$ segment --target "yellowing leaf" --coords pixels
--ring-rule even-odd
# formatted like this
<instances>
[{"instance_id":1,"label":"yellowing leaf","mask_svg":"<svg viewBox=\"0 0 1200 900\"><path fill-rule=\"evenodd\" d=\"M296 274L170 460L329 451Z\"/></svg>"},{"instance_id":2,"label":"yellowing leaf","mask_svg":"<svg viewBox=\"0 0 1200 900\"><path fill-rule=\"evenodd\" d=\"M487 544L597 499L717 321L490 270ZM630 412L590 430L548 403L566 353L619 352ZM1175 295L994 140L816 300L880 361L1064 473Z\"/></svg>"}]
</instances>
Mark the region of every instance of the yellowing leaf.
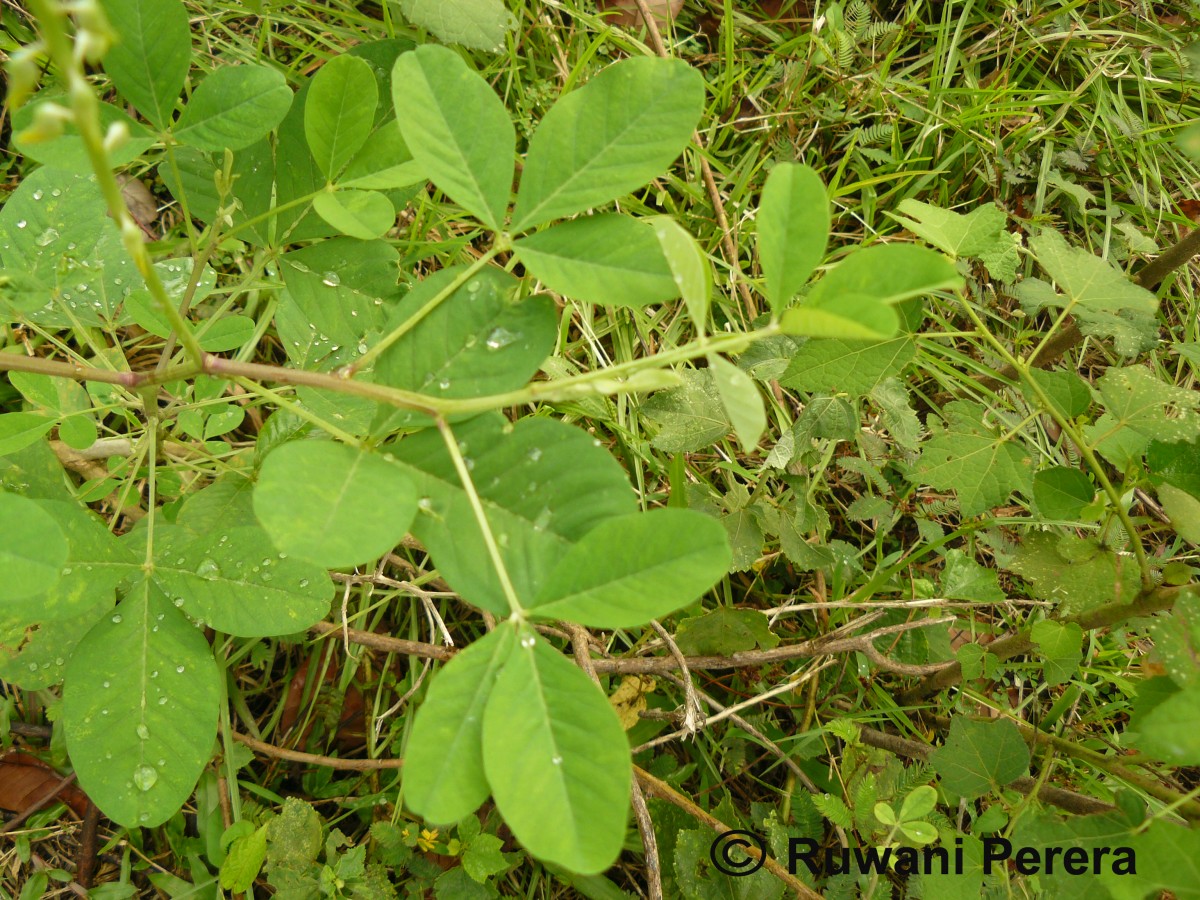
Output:
<instances>
[{"instance_id":1,"label":"yellowing leaf","mask_svg":"<svg viewBox=\"0 0 1200 900\"><path fill-rule=\"evenodd\" d=\"M647 675L630 675L625 677L609 699L624 729L628 731L640 722L639 714L647 708L646 695L656 689L656 679Z\"/></svg>"}]
</instances>

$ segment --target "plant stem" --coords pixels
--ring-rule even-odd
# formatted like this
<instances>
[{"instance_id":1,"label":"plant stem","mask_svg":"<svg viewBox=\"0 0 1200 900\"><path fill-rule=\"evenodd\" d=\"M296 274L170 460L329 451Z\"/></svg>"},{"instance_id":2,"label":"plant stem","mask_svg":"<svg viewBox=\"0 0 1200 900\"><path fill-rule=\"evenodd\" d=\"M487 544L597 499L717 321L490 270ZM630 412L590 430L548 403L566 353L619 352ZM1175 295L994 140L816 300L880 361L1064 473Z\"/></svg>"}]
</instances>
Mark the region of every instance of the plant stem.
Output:
<instances>
[{"instance_id":1,"label":"plant stem","mask_svg":"<svg viewBox=\"0 0 1200 900\"><path fill-rule=\"evenodd\" d=\"M515 619L523 619L525 611L515 590L502 557L485 510L477 492L467 464L450 427L443 419L437 418L436 425L445 443L474 514L494 569L500 582L502 590Z\"/></svg>"},{"instance_id":2,"label":"plant stem","mask_svg":"<svg viewBox=\"0 0 1200 900\"><path fill-rule=\"evenodd\" d=\"M345 368L346 377L350 377L370 364L397 341L411 330L448 298L491 262L501 250L501 246L497 243L456 277L451 282L365 353Z\"/></svg>"},{"instance_id":3,"label":"plant stem","mask_svg":"<svg viewBox=\"0 0 1200 900\"><path fill-rule=\"evenodd\" d=\"M31 5L50 56L67 82L74 120L102 194L120 234L123 246L137 268L160 312L179 336L188 357L198 365L204 353L188 324L172 303L146 248L141 230L129 213L106 151L99 116L99 102L74 53L64 25L65 11L49 0L31 0Z\"/></svg>"},{"instance_id":4,"label":"plant stem","mask_svg":"<svg viewBox=\"0 0 1200 900\"><path fill-rule=\"evenodd\" d=\"M1057 620L1057 622L1078 624L1085 632L1115 625L1140 616L1145 616L1171 608L1182 591L1200 590L1200 583L1180 586L1156 587L1141 591L1130 603L1111 603L1083 613ZM946 668L925 678L915 687L898 695L897 702L901 705L914 705L947 688L961 683L963 677L960 663L956 662ZM1024 629L987 645L987 652L996 656L1001 660L1032 652L1034 647L1030 629Z\"/></svg>"},{"instance_id":5,"label":"plant stem","mask_svg":"<svg viewBox=\"0 0 1200 900\"><path fill-rule=\"evenodd\" d=\"M1153 585L1150 564L1133 523L1127 511L1122 507L1120 495L1109 479L1094 451L1079 432L1074 422L1061 413L1051 401L1039 383L1031 377L1028 364L1016 358L986 327L967 299L963 299L962 304L968 315L981 331L982 335L1012 367L1037 396L1038 400L1042 406L1074 443L1101 485L1126 531L1140 570L1143 590L1149 590Z\"/></svg>"}]
</instances>

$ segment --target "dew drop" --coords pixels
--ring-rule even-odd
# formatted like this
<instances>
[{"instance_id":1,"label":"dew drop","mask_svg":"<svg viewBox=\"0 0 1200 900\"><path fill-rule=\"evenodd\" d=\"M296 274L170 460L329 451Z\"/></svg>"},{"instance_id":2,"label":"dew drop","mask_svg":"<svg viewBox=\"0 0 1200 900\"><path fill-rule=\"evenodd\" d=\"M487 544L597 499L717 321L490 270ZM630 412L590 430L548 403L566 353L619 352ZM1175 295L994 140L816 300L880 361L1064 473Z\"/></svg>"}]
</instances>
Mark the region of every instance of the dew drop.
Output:
<instances>
[{"instance_id":1,"label":"dew drop","mask_svg":"<svg viewBox=\"0 0 1200 900\"><path fill-rule=\"evenodd\" d=\"M185 671L185 666L179 664L176 668L176 672L182 675Z\"/></svg>"},{"instance_id":2,"label":"dew drop","mask_svg":"<svg viewBox=\"0 0 1200 900\"><path fill-rule=\"evenodd\" d=\"M23 229L27 226L27 221L22 219L23 220L18 220L16 224L18 228Z\"/></svg>"},{"instance_id":3,"label":"dew drop","mask_svg":"<svg viewBox=\"0 0 1200 900\"><path fill-rule=\"evenodd\" d=\"M509 345L520 339L521 335L501 327L492 330L487 339L486 345L489 350L495 350L500 349Z\"/></svg>"},{"instance_id":4,"label":"dew drop","mask_svg":"<svg viewBox=\"0 0 1200 900\"><path fill-rule=\"evenodd\" d=\"M71 567L64 567L61 574L64 576L70 575L73 571Z\"/></svg>"},{"instance_id":5,"label":"dew drop","mask_svg":"<svg viewBox=\"0 0 1200 900\"><path fill-rule=\"evenodd\" d=\"M143 723L139 723L136 728L136 732L140 740L148 740L150 737L150 733L148 727Z\"/></svg>"},{"instance_id":6,"label":"dew drop","mask_svg":"<svg viewBox=\"0 0 1200 900\"><path fill-rule=\"evenodd\" d=\"M119 614L115 614L111 617L111 621L115 624L120 624L122 621L122 616Z\"/></svg>"},{"instance_id":7,"label":"dew drop","mask_svg":"<svg viewBox=\"0 0 1200 900\"><path fill-rule=\"evenodd\" d=\"M529 450L527 455L529 460L532 462L537 462L541 457L543 453L542 449L538 447L534 447Z\"/></svg>"},{"instance_id":8,"label":"dew drop","mask_svg":"<svg viewBox=\"0 0 1200 900\"><path fill-rule=\"evenodd\" d=\"M214 560L207 557L201 561L196 570L197 575L208 580L214 580L221 575L219 564Z\"/></svg>"},{"instance_id":9,"label":"dew drop","mask_svg":"<svg viewBox=\"0 0 1200 900\"><path fill-rule=\"evenodd\" d=\"M322 281L323 284L330 287L335 287L340 285L340 277L335 271L328 271L323 274Z\"/></svg>"},{"instance_id":10,"label":"dew drop","mask_svg":"<svg viewBox=\"0 0 1200 900\"><path fill-rule=\"evenodd\" d=\"M552 764L557 766L562 764L564 758L560 755L556 755L551 759Z\"/></svg>"},{"instance_id":11,"label":"dew drop","mask_svg":"<svg viewBox=\"0 0 1200 900\"><path fill-rule=\"evenodd\" d=\"M298 582L300 588L306 588L310 583L308 579L304 578Z\"/></svg>"},{"instance_id":12,"label":"dew drop","mask_svg":"<svg viewBox=\"0 0 1200 900\"><path fill-rule=\"evenodd\" d=\"M111 684L110 681L106 680L102 682L102 687L106 689L110 688Z\"/></svg>"},{"instance_id":13,"label":"dew drop","mask_svg":"<svg viewBox=\"0 0 1200 900\"><path fill-rule=\"evenodd\" d=\"M168 698L164 695L159 697L157 701L159 705L164 705L168 702Z\"/></svg>"},{"instance_id":14,"label":"dew drop","mask_svg":"<svg viewBox=\"0 0 1200 900\"><path fill-rule=\"evenodd\" d=\"M532 648L535 644L535 638L531 635L527 635L521 639L521 646L525 648Z\"/></svg>"},{"instance_id":15,"label":"dew drop","mask_svg":"<svg viewBox=\"0 0 1200 900\"><path fill-rule=\"evenodd\" d=\"M38 202L44 195L43 191L39 189L33 192L32 199Z\"/></svg>"},{"instance_id":16,"label":"dew drop","mask_svg":"<svg viewBox=\"0 0 1200 900\"><path fill-rule=\"evenodd\" d=\"M134 770L133 777L134 784L142 791L149 791L157 781L158 777L158 772L153 766L143 765L138 767Z\"/></svg>"},{"instance_id":17,"label":"dew drop","mask_svg":"<svg viewBox=\"0 0 1200 900\"><path fill-rule=\"evenodd\" d=\"M173 600L173 605L178 608L183 606L185 602L185 598L181 597L178 597Z\"/></svg>"}]
</instances>

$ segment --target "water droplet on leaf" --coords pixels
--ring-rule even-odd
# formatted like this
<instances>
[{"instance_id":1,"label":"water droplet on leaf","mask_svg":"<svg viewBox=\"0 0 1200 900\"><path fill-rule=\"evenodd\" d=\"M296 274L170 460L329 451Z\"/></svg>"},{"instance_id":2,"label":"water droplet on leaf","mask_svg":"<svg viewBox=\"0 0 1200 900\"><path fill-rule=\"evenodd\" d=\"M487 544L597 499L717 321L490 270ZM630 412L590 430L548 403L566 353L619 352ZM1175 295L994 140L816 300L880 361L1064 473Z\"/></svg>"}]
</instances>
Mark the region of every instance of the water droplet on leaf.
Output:
<instances>
[{"instance_id":1,"label":"water droplet on leaf","mask_svg":"<svg viewBox=\"0 0 1200 900\"><path fill-rule=\"evenodd\" d=\"M157 781L158 777L158 771L152 766L143 765L138 767L134 770L133 777L134 784L142 791L149 791Z\"/></svg>"}]
</instances>

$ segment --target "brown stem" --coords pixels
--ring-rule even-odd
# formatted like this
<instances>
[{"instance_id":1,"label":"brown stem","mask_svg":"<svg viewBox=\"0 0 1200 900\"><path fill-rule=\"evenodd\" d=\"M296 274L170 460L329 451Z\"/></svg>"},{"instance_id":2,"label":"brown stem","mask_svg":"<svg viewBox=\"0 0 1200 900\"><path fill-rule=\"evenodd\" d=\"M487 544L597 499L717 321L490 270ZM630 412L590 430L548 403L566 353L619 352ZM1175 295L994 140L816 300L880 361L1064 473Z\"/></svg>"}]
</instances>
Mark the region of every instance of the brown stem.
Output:
<instances>
[{"instance_id":1,"label":"brown stem","mask_svg":"<svg viewBox=\"0 0 1200 900\"><path fill-rule=\"evenodd\" d=\"M10 353L0 353L0 371L21 371L61 377L79 381L94 381L132 387L137 383L138 376L131 372L116 372L93 367Z\"/></svg>"},{"instance_id":2,"label":"brown stem","mask_svg":"<svg viewBox=\"0 0 1200 900\"><path fill-rule=\"evenodd\" d=\"M705 811L666 783L635 765L634 774L637 781L646 794L668 802L686 812L701 823L719 834L723 834L732 830L727 825ZM762 856L764 867L795 892L797 896L809 900L821 900L822 895L808 887L768 854L762 854L755 848L751 847L745 852L756 859Z\"/></svg>"},{"instance_id":3,"label":"brown stem","mask_svg":"<svg viewBox=\"0 0 1200 900\"><path fill-rule=\"evenodd\" d=\"M1183 590L1195 590L1199 585L1185 585L1174 587L1157 587L1141 592L1131 603L1113 603L1058 621L1077 624L1086 632L1115 625L1130 619L1169 609ZM897 702L903 706L918 704L937 693L962 681L962 666L957 662L925 678L915 687L898 695ZM988 645L987 651L1002 660L1031 652L1033 645L1030 630L1022 630Z\"/></svg>"},{"instance_id":4,"label":"brown stem","mask_svg":"<svg viewBox=\"0 0 1200 900\"><path fill-rule=\"evenodd\" d=\"M1132 279L1135 283L1148 290L1153 290L1173 271L1185 264L1200 251L1200 227L1192 230L1178 242L1141 268ZM1076 324L1072 322L1045 344L1029 362L1030 366L1044 368L1050 365L1083 340L1084 336ZM1008 365L997 371L997 376L978 379L979 386L993 391L1007 381L1014 381L1019 377L1015 366Z\"/></svg>"},{"instance_id":5,"label":"brown stem","mask_svg":"<svg viewBox=\"0 0 1200 900\"><path fill-rule=\"evenodd\" d=\"M381 769L397 769L403 766L403 759L349 759L306 753L276 746L237 732L231 732L233 738L256 752L274 758L311 765L351 771L373 771Z\"/></svg>"},{"instance_id":6,"label":"brown stem","mask_svg":"<svg viewBox=\"0 0 1200 900\"><path fill-rule=\"evenodd\" d=\"M77 857L75 881L85 889L90 889L93 885L98 862L97 857L98 845L97 841L100 812L98 807L89 798L79 839L80 846Z\"/></svg>"},{"instance_id":7,"label":"brown stem","mask_svg":"<svg viewBox=\"0 0 1200 900\"><path fill-rule=\"evenodd\" d=\"M1037 787L1035 778L1023 777L1005 786L1027 794L1036 788L1040 800L1070 812L1083 815L1113 812L1117 807L1077 793L1045 785ZM932 747L860 725L861 740L867 745L886 750L896 755L925 762L933 751Z\"/></svg>"}]
</instances>

